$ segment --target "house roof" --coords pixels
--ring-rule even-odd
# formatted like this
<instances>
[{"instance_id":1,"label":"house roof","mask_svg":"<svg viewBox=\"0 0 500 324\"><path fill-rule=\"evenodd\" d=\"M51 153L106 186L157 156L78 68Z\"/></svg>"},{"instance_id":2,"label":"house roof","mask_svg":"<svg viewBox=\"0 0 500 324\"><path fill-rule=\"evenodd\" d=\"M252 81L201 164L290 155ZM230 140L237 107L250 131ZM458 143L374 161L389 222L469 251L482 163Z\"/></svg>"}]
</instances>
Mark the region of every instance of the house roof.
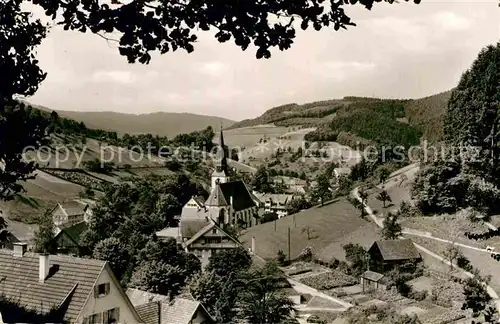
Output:
<instances>
[{"instance_id":1,"label":"house roof","mask_svg":"<svg viewBox=\"0 0 500 324\"><path fill-rule=\"evenodd\" d=\"M205 219L201 220L182 220L181 218L180 224L181 236L184 238L188 238L192 237L210 223L210 220Z\"/></svg>"},{"instance_id":2,"label":"house roof","mask_svg":"<svg viewBox=\"0 0 500 324\"><path fill-rule=\"evenodd\" d=\"M204 205L206 200L205 199L203 196L194 196L193 198L196 203L201 206L203 206Z\"/></svg>"},{"instance_id":3,"label":"house roof","mask_svg":"<svg viewBox=\"0 0 500 324\"><path fill-rule=\"evenodd\" d=\"M371 271L367 271L363 273L362 278L365 279L372 281L377 282L383 278L384 276L385 275L375 272Z\"/></svg>"},{"instance_id":4,"label":"house roof","mask_svg":"<svg viewBox=\"0 0 500 324\"><path fill-rule=\"evenodd\" d=\"M177 227L168 227L156 232L156 236L159 237L169 237L176 238L180 236L180 229Z\"/></svg>"},{"instance_id":5,"label":"house roof","mask_svg":"<svg viewBox=\"0 0 500 324\"><path fill-rule=\"evenodd\" d=\"M247 209L256 206L251 194L242 180L218 184L208 198L206 204L208 206L228 206L231 200L230 196L233 197L233 209L236 211Z\"/></svg>"},{"instance_id":6,"label":"house roof","mask_svg":"<svg viewBox=\"0 0 500 324\"><path fill-rule=\"evenodd\" d=\"M202 208L188 207L186 207L182 209L181 216L181 220L187 221L190 220L205 220L206 217L208 217L208 209Z\"/></svg>"},{"instance_id":7,"label":"house roof","mask_svg":"<svg viewBox=\"0 0 500 324\"><path fill-rule=\"evenodd\" d=\"M59 205L62 210L63 208L63 212L65 213L69 216L73 216L80 215L84 214L88 205L80 202L78 201L71 201L67 202L61 203Z\"/></svg>"},{"instance_id":8,"label":"house roof","mask_svg":"<svg viewBox=\"0 0 500 324\"><path fill-rule=\"evenodd\" d=\"M229 206L229 201L230 201L229 197L226 201L226 199L219 184L213 189L206 202L206 206L217 206L215 207Z\"/></svg>"},{"instance_id":9,"label":"house roof","mask_svg":"<svg viewBox=\"0 0 500 324\"><path fill-rule=\"evenodd\" d=\"M385 240L375 241L370 249L377 245L384 260L388 261L417 259L421 258L419 253L410 239L403 239L399 240Z\"/></svg>"},{"instance_id":10,"label":"house roof","mask_svg":"<svg viewBox=\"0 0 500 324\"><path fill-rule=\"evenodd\" d=\"M43 283L39 283L39 256L35 254L25 254L21 257L14 257L11 250L0 250L0 292L7 298L15 300L26 308L36 310L42 313L48 313L52 308L64 305L66 309L64 319L74 323L93 289L94 284L105 267L106 262L98 260L77 258L68 256L50 255L49 260L50 271L48 276Z\"/></svg>"},{"instance_id":11,"label":"house roof","mask_svg":"<svg viewBox=\"0 0 500 324\"><path fill-rule=\"evenodd\" d=\"M281 204L285 204L291 200L293 199L294 195L290 194L276 194L264 193L262 194L257 194L258 197L260 201L267 202L277 203Z\"/></svg>"},{"instance_id":12,"label":"house roof","mask_svg":"<svg viewBox=\"0 0 500 324\"><path fill-rule=\"evenodd\" d=\"M146 304L153 301L158 301L169 300L168 296L163 295L149 292L141 290L134 288L129 288L126 290L126 294L134 306Z\"/></svg>"},{"instance_id":13,"label":"house roof","mask_svg":"<svg viewBox=\"0 0 500 324\"><path fill-rule=\"evenodd\" d=\"M217 228L220 232L224 234L229 238L231 239L239 245L241 246L241 245L237 240L227 233L213 221L211 220L205 227L200 230L193 236L187 241L184 244L184 246L188 246L194 242L199 238L209 231L214 228Z\"/></svg>"},{"instance_id":14,"label":"house roof","mask_svg":"<svg viewBox=\"0 0 500 324\"><path fill-rule=\"evenodd\" d=\"M187 300L189 299L176 298L173 302L169 302L165 301L161 302L161 314L162 324L190 324L194 316L196 311L200 308L201 304L197 301Z\"/></svg>"},{"instance_id":15,"label":"house roof","mask_svg":"<svg viewBox=\"0 0 500 324\"><path fill-rule=\"evenodd\" d=\"M18 240L23 242L27 242L32 240L34 238L34 234L38 228L40 226L32 224L33 225L31 225L11 220L12 219L4 218L7 226L8 231Z\"/></svg>"},{"instance_id":16,"label":"house roof","mask_svg":"<svg viewBox=\"0 0 500 324\"><path fill-rule=\"evenodd\" d=\"M193 316L198 308L202 308L210 318L211 317L201 303L192 299L177 297L173 301L169 301L169 297L159 294L152 293L132 288L128 288L126 293L132 303L135 307L139 314L146 324L160 323L161 324L189 324L193 318ZM159 310L161 311L160 322L158 318Z\"/></svg>"},{"instance_id":17,"label":"house roof","mask_svg":"<svg viewBox=\"0 0 500 324\"><path fill-rule=\"evenodd\" d=\"M137 312L142 320L144 324L159 324L160 322L160 317L159 319L160 311L160 303L158 301L154 301L141 305L134 306Z\"/></svg>"},{"instance_id":18,"label":"house roof","mask_svg":"<svg viewBox=\"0 0 500 324\"><path fill-rule=\"evenodd\" d=\"M82 222L75 224L72 226L63 229L56 235L59 236L63 232L71 238L74 242L74 243L79 244L81 235L88 227L87 223L85 222Z\"/></svg>"}]
</instances>

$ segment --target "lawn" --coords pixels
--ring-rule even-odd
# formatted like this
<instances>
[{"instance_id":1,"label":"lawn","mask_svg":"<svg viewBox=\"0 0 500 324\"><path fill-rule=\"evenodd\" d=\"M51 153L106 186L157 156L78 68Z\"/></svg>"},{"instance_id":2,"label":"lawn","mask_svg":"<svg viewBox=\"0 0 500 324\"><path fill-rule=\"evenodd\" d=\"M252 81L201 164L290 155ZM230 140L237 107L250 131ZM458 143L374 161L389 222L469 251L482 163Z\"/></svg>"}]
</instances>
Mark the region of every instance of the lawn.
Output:
<instances>
[{"instance_id":1,"label":"lawn","mask_svg":"<svg viewBox=\"0 0 500 324\"><path fill-rule=\"evenodd\" d=\"M240 239L245 246L251 247L251 238L255 236L256 242L256 254L265 259L274 259L279 249L288 255L288 228L290 228L290 249L291 259L297 258L305 247L312 247L314 253L320 256L324 255L325 247L327 251L326 255L331 258L332 254L327 250L334 245L338 245L342 242L348 243L343 239L363 226L375 226L368 221L364 220L359 217L359 211L343 198L340 198L333 203L322 207L317 207L292 215L282 218L276 221L255 226L246 230L242 235ZM372 231L372 238L376 240L376 232ZM306 229L309 229L309 238L308 238ZM367 230L366 234L371 233Z\"/></svg>"}]
</instances>

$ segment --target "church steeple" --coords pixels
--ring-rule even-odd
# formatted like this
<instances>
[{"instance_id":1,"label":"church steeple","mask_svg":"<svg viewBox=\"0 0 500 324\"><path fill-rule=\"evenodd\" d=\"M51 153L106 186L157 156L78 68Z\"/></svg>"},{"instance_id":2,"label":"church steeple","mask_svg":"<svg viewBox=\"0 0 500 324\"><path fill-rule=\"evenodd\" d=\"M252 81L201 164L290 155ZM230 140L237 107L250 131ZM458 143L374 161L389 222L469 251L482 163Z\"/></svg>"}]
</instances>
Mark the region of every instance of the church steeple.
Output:
<instances>
[{"instance_id":1,"label":"church steeple","mask_svg":"<svg viewBox=\"0 0 500 324\"><path fill-rule=\"evenodd\" d=\"M227 163L228 151L224 143L223 133L222 128L222 124L221 127L219 140L219 144L214 162L215 169L212 175L212 189L215 189L219 183L225 183L229 181L228 167Z\"/></svg>"},{"instance_id":2,"label":"church steeple","mask_svg":"<svg viewBox=\"0 0 500 324\"><path fill-rule=\"evenodd\" d=\"M222 124L220 130L219 143L219 147L217 151L218 158L217 160L216 167L216 171L219 172L224 172L227 177L228 173L227 161L228 155L228 151L224 143Z\"/></svg>"}]
</instances>

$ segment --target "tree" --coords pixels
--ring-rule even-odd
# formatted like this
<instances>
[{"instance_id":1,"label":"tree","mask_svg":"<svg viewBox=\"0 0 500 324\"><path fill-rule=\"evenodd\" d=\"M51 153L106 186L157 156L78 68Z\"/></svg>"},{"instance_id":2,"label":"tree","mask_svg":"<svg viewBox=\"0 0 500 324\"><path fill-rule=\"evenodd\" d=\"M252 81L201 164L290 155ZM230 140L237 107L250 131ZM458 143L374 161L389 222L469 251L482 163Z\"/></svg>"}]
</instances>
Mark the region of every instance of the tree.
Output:
<instances>
[{"instance_id":1,"label":"tree","mask_svg":"<svg viewBox=\"0 0 500 324\"><path fill-rule=\"evenodd\" d=\"M261 218L261 223L265 223L274 221L278 219L279 219L277 213L273 212L267 212L263 214Z\"/></svg>"},{"instance_id":2,"label":"tree","mask_svg":"<svg viewBox=\"0 0 500 324\"><path fill-rule=\"evenodd\" d=\"M323 206L325 200L326 200L332 197L332 193L330 190L330 182L329 178L326 173L322 173L318 175L316 179L317 185L314 187L312 195L315 201L320 200L321 202L321 206Z\"/></svg>"},{"instance_id":3,"label":"tree","mask_svg":"<svg viewBox=\"0 0 500 324\"><path fill-rule=\"evenodd\" d=\"M462 310L469 309L473 312L473 317L478 317L483 311L487 310L487 308L492 299L488 293L486 287L488 280L487 278L483 278L476 272L473 277L468 278L463 282L463 286L465 301L462 306Z\"/></svg>"},{"instance_id":4,"label":"tree","mask_svg":"<svg viewBox=\"0 0 500 324\"><path fill-rule=\"evenodd\" d=\"M3 248L6 243L8 243L9 236L9 232L7 228L7 224L5 220L1 215L2 215L2 211L0 209L0 248Z\"/></svg>"},{"instance_id":5,"label":"tree","mask_svg":"<svg viewBox=\"0 0 500 324\"><path fill-rule=\"evenodd\" d=\"M398 239L400 235L401 237L402 232L402 228L398 220L399 217L398 214L388 213L383 222L383 227L381 231L382 237L387 240L389 240Z\"/></svg>"},{"instance_id":6,"label":"tree","mask_svg":"<svg viewBox=\"0 0 500 324\"><path fill-rule=\"evenodd\" d=\"M350 268L352 269L355 276L361 276L362 273L367 270L368 266L367 259L367 252L361 245L350 243L342 246L345 253L346 259L350 264Z\"/></svg>"},{"instance_id":7,"label":"tree","mask_svg":"<svg viewBox=\"0 0 500 324\"><path fill-rule=\"evenodd\" d=\"M37 253L46 253L53 254L57 253L57 243L54 238L55 238L54 231L54 226L50 210L48 210L40 217L38 222L39 226L38 230L34 233L34 251Z\"/></svg>"},{"instance_id":8,"label":"tree","mask_svg":"<svg viewBox=\"0 0 500 324\"><path fill-rule=\"evenodd\" d=\"M390 196L389 195L386 190L382 190L376 197L377 199L383 203L383 208L386 208L386 203L388 202L392 202L392 200Z\"/></svg>"},{"instance_id":9,"label":"tree","mask_svg":"<svg viewBox=\"0 0 500 324\"><path fill-rule=\"evenodd\" d=\"M217 323L233 323L236 315L235 306L236 305L238 292L233 279L233 274L229 277L222 277L217 275L213 272L204 271L192 279L189 286L189 290L195 299L201 302L214 317Z\"/></svg>"},{"instance_id":10,"label":"tree","mask_svg":"<svg viewBox=\"0 0 500 324\"><path fill-rule=\"evenodd\" d=\"M224 250L219 252L215 254L210 257L209 262L205 270L210 272L213 271L216 275L224 277L225 276L243 271L248 269L252 263L251 258L249 254L244 248L238 247L239 248Z\"/></svg>"},{"instance_id":11,"label":"tree","mask_svg":"<svg viewBox=\"0 0 500 324\"><path fill-rule=\"evenodd\" d=\"M448 247L443 253L443 255L448 262L450 263L449 268L450 275L454 268L454 264L459 257L460 257L461 253L457 246L455 244L451 243Z\"/></svg>"},{"instance_id":12,"label":"tree","mask_svg":"<svg viewBox=\"0 0 500 324\"><path fill-rule=\"evenodd\" d=\"M291 200L287 205L290 214L293 214L298 212L312 207L312 204L303 196L301 196Z\"/></svg>"},{"instance_id":13,"label":"tree","mask_svg":"<svg viewBox=\"0 0 500 324\"><path fill-rule=\"evenodd\" d=\"M174 266L164 261L158 262L149 262L141 263L135 270L131 279L130 286L143 290L168 296L172 299L174 297L179 293L184 284L185 276L181 267L177 265Z\"/></svg>"},{"instance_id":14,"label":"tree","mask_svg":"<svg viewBox=\"0 0 500 324\"><path fill-rule=\"evenodd\" d=\"M239 281L240 285L240 292L239 299L241 306L241 318L250 323L261 324L265 324L284 323L288 320L292 319L291 314L294 309L292 301L283 293L279 291L286 280L281 272L274 263L264 265L264 269L257 269L247 272L245 276Z\"/></svg>"},{"instance_id":15,"label":"tree","mask_svg":"<svg viewBox=\"0 0 500 324\"><path fill-rule=\"evenodd\" d=\"M390 171L386 168L384 167L379 170L379 175L380 183L385 183L385 182L388 178L390 175Z\"/></svg>"},{"instance_id":16,"label":"tree","mask_svg":"<svg viewBox=\"0 0 500 324\"><path fill-rule=\"evenodd\" d=\"M306 233L307 235L307 239L310 240L312 236L310 235L314 234L315 230L311 227L310 226L306 226L302 228L301 233Z\"/></svg>"},{"instance_id":17,"label":"tree","mask_svg":"<svg viewBox=\"0 0 500 324\"><path fill-rule=\"evenodd\" d=\"M264 193L271 193L272 191L272 187L270 182L268 173L265 167L261 165L258 169L254 176L254 178L252 184L253 189L259 192Z\"/></svg>"},{"instance_id":18,"label":"tree","mask_svg":"<svg viewBox=\"0 0 500 324\"><path fill-rule=\"evenodd\" d=\"M110 237L99 242L94 249L93 254L93 258L109 262L114 274L120 279L121 279L125 272L127 268L130 261L130 257L126 248L124 244L114 237Z\"/></svg>"},{"instance_id":19,"label":"tree","mask_svg":"<svg viewBox=\"0 0 500 324\"><path fill-rule=\"evenodd\" d=\"M500 165L498 159L500 151L500 131L498 105L500 98L496 87L500 81L500 71L497 67L500 63L500 43L488 46L481 51L469 70L462 75L458 85L453 91L450 98L444 125L444 133L446 142L453 145L462 145L473 146L478 150L474 160L467 160L464 166L467 171L485 177L485 181L496 181L500 176Z\"/></svg>"}]
</instances>

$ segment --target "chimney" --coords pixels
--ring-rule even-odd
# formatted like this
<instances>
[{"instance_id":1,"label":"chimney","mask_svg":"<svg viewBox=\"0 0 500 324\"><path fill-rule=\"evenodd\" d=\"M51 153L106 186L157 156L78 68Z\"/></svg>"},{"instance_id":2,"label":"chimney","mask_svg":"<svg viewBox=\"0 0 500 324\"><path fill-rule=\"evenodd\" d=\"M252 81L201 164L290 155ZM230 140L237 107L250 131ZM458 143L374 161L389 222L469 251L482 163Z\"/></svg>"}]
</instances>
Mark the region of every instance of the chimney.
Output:
<instances>
[{"instance_id":1,"label":"chimney","mask_svg":"<svg viewBox=\"0 0 500 324\"><path fill-rule=\"evenodd\" d=\"M21 242L16 242L14 243L13 244L13 255L16 257L22 257L26 251L27 249L27 243Z\"/></svg>"},{"instance_id":2,"label":"chimney","mask_svg":"<svg viewBox=\"0 0 500 324\"><path fill-rule=\"evenodd\" d=\"M50 266L49 265L49 254L47 253L41 253L39 256L39 282L43 283L48 275Z\"/></svg>"},{"instance_id":3,"label":"chimney","mask_svg":"<svg viewBox=\"0 0 500 324\"><path fill-rule=\"evenodd\" d=\"M253 238L252 236L251 245L251 249L253 254L255 254L256 241L254 236Z\"/></svg>"}]
</instances>

